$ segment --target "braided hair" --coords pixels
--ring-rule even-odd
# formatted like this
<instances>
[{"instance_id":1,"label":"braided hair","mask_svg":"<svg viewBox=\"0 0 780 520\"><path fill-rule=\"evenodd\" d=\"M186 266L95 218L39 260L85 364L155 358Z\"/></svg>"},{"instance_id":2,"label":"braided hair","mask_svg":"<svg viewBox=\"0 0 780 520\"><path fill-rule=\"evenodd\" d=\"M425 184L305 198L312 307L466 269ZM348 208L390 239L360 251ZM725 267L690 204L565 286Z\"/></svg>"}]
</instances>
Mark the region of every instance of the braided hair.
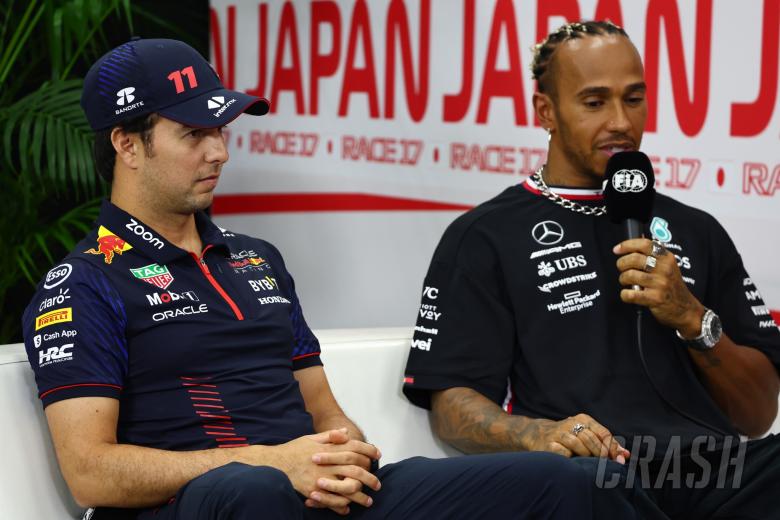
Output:
<instances>
[{"instance_id":1,"label":"braided hair","mask_svg":"<svg viewBox=\"0 0 780 520\"><path fill-rule=\"evenodd\" d=\"M575 22L564 25L548 35L546 39L532 47L533 57L531 68L533 75L533 79L537 81L538 91L542 93L549 93L553 91L549 71L552 67L554 54L561 43L588 35L599 36L619 34L628 38L627 33L620 27L609 21L595 21Z\"/></svg>"}]
</instances>

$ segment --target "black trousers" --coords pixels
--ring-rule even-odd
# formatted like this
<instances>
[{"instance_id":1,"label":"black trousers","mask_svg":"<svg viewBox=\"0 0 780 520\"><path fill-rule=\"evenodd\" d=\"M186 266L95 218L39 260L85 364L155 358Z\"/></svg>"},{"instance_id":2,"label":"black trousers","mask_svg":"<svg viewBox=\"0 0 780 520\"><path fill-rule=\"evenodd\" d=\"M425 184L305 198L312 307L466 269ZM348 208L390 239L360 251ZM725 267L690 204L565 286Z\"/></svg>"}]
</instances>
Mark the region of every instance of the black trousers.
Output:
<instances>
[{"instance_id":1,"label":"black trousers","mask_svg":"<svg viewBox=\"0 0 780 520\"><path fill-rule=\"evenodd\" d=\"M438 459L416 457L382 467L376 473L383 486L378 492L369 491L375 503L368 508L353 504L348 519L470 519L513 519L517 518L583 520L597 517L592 514L592 482L587 470L570 460L549 453L503 453ZM306 507L302 496L296 492L285 474L273 468L232 463L211 471L192 481L182 488L172 502L155 510L148 510L139 515L138 520L210 520L305 519L322 520L344 518L331 511Z\"/></svg>"},{"instance_id":2,"label":"black trousers","mask_svg":"<svg viewBox=\"0 0 780 520\"><path fill-rule=\"evenodd\" d=\"M596 487L603 495L611 491L630 490L629 493L615 493L609 499L630 502L641 517L651 519L678 519L682 520L713 519L771 520L780 519L780 436L774 435L762 439L740 444L737 438L725 449L718 449L679 456L675 458L659 457L645 464L628 464L624 466L594 458L580 459L579 463L590 475Z\"/></svg>"}]
</instances>

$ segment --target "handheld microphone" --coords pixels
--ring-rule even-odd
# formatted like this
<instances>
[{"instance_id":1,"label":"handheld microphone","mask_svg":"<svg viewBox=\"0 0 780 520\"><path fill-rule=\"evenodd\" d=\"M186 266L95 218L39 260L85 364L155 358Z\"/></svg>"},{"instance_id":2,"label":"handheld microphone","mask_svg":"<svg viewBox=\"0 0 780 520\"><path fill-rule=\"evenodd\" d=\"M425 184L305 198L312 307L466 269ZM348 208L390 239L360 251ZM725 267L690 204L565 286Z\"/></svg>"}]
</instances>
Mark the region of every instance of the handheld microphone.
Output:
<instances>
[{"instance_id":1,"label":"handheld microphone","mask_svg":"<svg viewBox=\"0 0 780 520\"><path fill-rule=\"evenodd\" d=\"M627 239L639 238L642 236L643 225L649 221L652 212L655 193L655 182L652 164L647 155L639 151L628 151L615 153L608 161L605 172L607 180L604 192L605 203L610 220L615 223L624 223ZM632 289L637 290L641 289L638 285L634 285Z\"/></svg>"},{"instance_id":2,"label":"handheld microphone","mask_svg":"<svg viewBox=\"0 0 780 520\"><path fill-rule=\"evenodd\" d=\"M639 151L616 152L607 162L605 174L607 180L604 192L605 203L610 220L615 223L624 223L628 239L641 237L643 225L649 221L651 216L655 194L655 180L652 164L647 155Z\"/></svg>"},{"instance_id":3,"label":"handheld microphone","mask_svg":"<svg viewBox=\"0 0 780 520\"><path fill-rule=\"evenodd\" d=\"M652 213L655 194L655 180L652 165L649 159L644 153L637 151L615 153L608 161L605 174L607 180L604 192L605 203L610 220L615 223L624 223L627 239L642 237L642 226L649 221ZM642 306L636 305L636 339L638 352L644 372L656 392L667 405L696 424L728 436L721 428L711 425L678 407L673 400L667 398L662 389L653 378L646 361L642 338ZM641 289L638 285L633 289Z\"/></svg>"}]
</instances>

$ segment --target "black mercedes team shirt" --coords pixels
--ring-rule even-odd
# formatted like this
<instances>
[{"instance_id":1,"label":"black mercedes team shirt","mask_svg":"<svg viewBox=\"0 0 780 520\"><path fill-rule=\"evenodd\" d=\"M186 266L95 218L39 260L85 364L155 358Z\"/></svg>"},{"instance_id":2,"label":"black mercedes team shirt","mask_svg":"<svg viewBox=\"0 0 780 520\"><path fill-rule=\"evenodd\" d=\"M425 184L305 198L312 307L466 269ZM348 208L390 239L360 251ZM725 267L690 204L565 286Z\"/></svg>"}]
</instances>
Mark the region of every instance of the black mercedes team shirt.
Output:
<instances>
[{"instance_id":1,"label":"black mercedes team shirt","mask_svg":"<svg viewBox=\"0 0 780 520\"><path fill-rule=\"evenodd\" d=\"M44 406L69 398L95 396L119 399L118 442L164 449L186 450L282 443L314 431L292 371L320 364L319 344L305 322L291 277L278 251L268 242L218 229L204 213L195 216L204 247L200 257L176 247L136 218L106 201L94 230L42 281L23 318L25 345Z\"/></svg>"},{"instance_id":2,"label":"black mercedes team shirt","mask_svg":"<svg viewBox=\"0 0 780 520\"><path fill-rule=\"evenodd\" d=\"M558 420L585 412L619 436L654 435L661 450L671 435L681 435L684 447L697 435L734 435L734 428L709 395L676 331L658 324L647 309L643 310L642 339L645 363L641 360L636 337L636 307L621 302L614 246L625 239L622 226L611 223L607 217L588 216L563 208L542 196L531 180L505 191L451 223L436 249L425 281L404 381L404 393L414 404L430 408L430 391L463 385L476 390L514 414ZM659 239L676 258L687 287L705 305L720 315L725 331L737 344L753 346L766 354L776 367L780 367L780 334L726 231L709 215L659 194L645 235ZM600 191L556 189L556 193L585 205L603 205Z\"/></svg>"}]
</instances>

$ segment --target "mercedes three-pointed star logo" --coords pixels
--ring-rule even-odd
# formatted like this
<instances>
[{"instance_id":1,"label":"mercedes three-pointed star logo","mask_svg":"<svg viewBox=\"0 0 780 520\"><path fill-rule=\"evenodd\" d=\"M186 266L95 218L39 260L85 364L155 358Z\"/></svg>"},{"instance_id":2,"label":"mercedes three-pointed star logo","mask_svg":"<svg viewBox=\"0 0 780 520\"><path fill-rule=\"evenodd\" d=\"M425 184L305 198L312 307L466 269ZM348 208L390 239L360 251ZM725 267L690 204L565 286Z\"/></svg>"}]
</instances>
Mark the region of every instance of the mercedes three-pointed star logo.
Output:
<instances>
[{"instance_id":1,"label":"mercedes three-pointed star logo","mask_svg":"<svg viewBox=\"0 0 780 520\"><path fill-rule=\"evenodd\" d=\"M548 246L556 244L562 240L564 235L564 231L561 225L554 221L547 220L536 224L532 230L532 236L537 243Z\"/></svg>"}]
</instances>

